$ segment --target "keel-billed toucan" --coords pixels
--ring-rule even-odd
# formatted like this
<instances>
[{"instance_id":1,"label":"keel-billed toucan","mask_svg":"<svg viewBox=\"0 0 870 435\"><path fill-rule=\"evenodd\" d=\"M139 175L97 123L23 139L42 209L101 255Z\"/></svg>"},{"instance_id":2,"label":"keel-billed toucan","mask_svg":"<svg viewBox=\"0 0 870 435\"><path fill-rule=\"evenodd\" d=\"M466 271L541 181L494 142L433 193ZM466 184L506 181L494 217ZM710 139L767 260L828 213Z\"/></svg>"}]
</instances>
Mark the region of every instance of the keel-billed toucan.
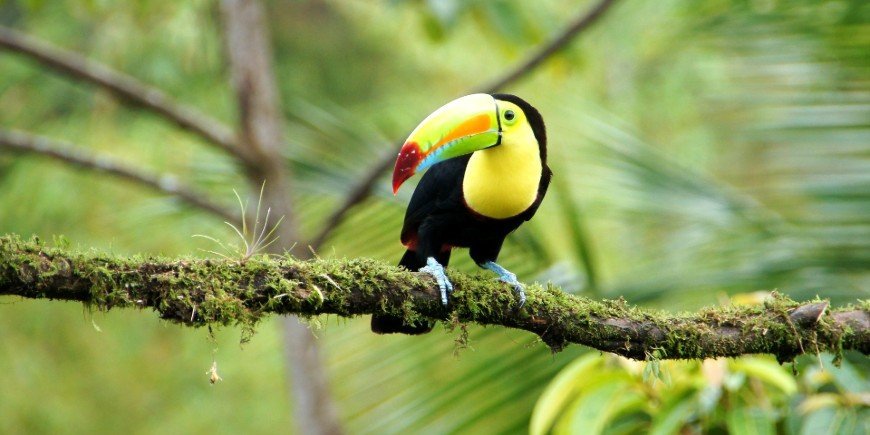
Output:
<instances>
[{"instance_id":1,"label":"keel-billed toucan","mask_svg":"<svg viewBox=\"0 0 870 435\"><path fill-rule=\"evenodd\" d=\"M434 276L440 288L442 304L447 305L452 286L444 271L453 247L468 247L473 260L481 267L495 272L517 292L520 306L525 302L524 290L515 275L496 263L505 237L534 215L546 192L552 174L546 163L546 138L544 122L538 111L520 97L504 94L472 94L452 101L432 113L414 130L401 148L393 173L393 190L395 195L402 183L416 172L429 168L415 189L406 212L400 239L407 249L399 264L409 270L426 272ZM399 316L373 315L371 325L373 332L419 334L432 330L432 323L425 321L407 325Z\"/></svg>"}]
</instances>

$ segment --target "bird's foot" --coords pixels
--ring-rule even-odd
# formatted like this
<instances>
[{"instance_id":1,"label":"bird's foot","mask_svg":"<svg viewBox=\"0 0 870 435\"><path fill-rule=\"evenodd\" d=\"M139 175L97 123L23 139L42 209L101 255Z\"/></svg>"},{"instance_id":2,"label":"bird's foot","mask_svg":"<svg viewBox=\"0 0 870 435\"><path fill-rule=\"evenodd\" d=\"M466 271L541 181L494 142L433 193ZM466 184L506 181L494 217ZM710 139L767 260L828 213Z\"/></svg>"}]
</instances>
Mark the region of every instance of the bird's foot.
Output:
<instances>
[{"instance_id":1,"label":"bird's foot","mask_svg":"<svg viewBox=\"0 0 870 435\"><path fill-rule=\"evenodd\" d=\"M501 281L511 285L519 297L519 307L521 308L525 304L526 298L523 284L518 281L515 274L511 272L494 262L489 261L483 264L483 267L498 274Z\"/></svg>"},{"instance_id":2,"label":"bird's foot","mask_svg":"<svg viewBox=\"0 0 870 435\"><path fill-rule=\"evenodd\" d=\"M418 271L430 274L436 279L440 292L442 304L447 307L448 301L448 296L453 290L453 286L446 275L444 267L433 257L427 257L427 266L422 267Z\"/></svg>"}]
</instances>

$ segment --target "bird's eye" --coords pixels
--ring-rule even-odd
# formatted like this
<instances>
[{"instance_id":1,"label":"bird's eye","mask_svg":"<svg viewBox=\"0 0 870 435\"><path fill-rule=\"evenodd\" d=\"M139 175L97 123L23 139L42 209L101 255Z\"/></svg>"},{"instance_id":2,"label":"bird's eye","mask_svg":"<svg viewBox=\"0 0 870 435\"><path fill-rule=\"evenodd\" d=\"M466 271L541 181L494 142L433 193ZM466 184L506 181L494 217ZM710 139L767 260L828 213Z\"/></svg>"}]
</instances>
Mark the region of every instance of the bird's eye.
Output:
<instances>
[{"instance_id":1,"label":"bird's eye","mask_svg":"<svg viewBox=\"0 0 870 435\"><path fill-rule=\"evenodd\" d=\"M503 117L509 124L513 122L516 118L516 115L513 110L506 110L503 115Z\"/></svg>"}]
</instances>

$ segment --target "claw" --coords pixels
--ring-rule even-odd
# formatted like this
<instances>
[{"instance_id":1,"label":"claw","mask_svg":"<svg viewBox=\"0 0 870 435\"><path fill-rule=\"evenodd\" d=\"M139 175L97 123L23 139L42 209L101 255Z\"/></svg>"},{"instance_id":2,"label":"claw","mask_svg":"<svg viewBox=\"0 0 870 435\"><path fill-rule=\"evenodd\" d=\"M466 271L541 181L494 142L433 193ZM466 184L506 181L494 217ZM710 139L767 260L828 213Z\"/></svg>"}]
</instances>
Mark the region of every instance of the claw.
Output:
<instances>
[{"instance_id":1,"label":"claw","mask_svg":"<svg viewBox=\"0 0 870 435\"><path fill-rule=\"evenodd\" d=\"M422 267L418 271L430 274L435 278L440 290L441 300L444 306L448 306L448 296L453 290L453 286L447 277L443 266L433 257L427 257L427 266Z\"/></svg>"},{"instance_id":2,"label":"claw","mask_svg":"<svg viewBox=\"0 0 870 435\"><path fill-rule=\"evenodd\" d=\"M511 272L494 262L488 261L481 266L487 269L493 271L498 274L501 281L511 285L519 297L519 306L520 308L524 306L526 298L523 284L518 281L515 274Z\"/></svg>"}]
</instances>

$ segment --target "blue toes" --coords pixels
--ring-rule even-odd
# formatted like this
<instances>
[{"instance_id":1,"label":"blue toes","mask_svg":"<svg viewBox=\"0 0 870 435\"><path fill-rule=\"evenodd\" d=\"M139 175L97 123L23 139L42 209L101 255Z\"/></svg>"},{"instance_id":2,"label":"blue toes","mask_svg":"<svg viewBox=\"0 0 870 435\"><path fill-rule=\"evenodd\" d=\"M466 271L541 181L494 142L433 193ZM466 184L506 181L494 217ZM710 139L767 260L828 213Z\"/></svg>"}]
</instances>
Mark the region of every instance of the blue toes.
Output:
<instances>
[{"instance_id":1,"label":"blue toes","mask_svg":"<svg viewBox=\"0 0 870 435\"><path fill-rule=\"evenodd\" d=\"M453 292L453 286L447 277L443 266L433 257L429 257L427 260L427 266L420 268L419 272L427 273L433 276L436 280L440 290L442 304L447 307L448 301L448 294Z\"/></svg>"},{"instance_id":2,"label":"blue toes","mask_svg":"<svg viewBox=\"0 0 870 435\"><path fill-rule=\"evenodd\" d=\"M488 261L481 266L498 274L500 280L512 286L514 290L519 296L519 307L521 307L525 304L526 298L523 284L518 281L515 274L511 272L494 262Z\"/></svg>"}]
</instances>

